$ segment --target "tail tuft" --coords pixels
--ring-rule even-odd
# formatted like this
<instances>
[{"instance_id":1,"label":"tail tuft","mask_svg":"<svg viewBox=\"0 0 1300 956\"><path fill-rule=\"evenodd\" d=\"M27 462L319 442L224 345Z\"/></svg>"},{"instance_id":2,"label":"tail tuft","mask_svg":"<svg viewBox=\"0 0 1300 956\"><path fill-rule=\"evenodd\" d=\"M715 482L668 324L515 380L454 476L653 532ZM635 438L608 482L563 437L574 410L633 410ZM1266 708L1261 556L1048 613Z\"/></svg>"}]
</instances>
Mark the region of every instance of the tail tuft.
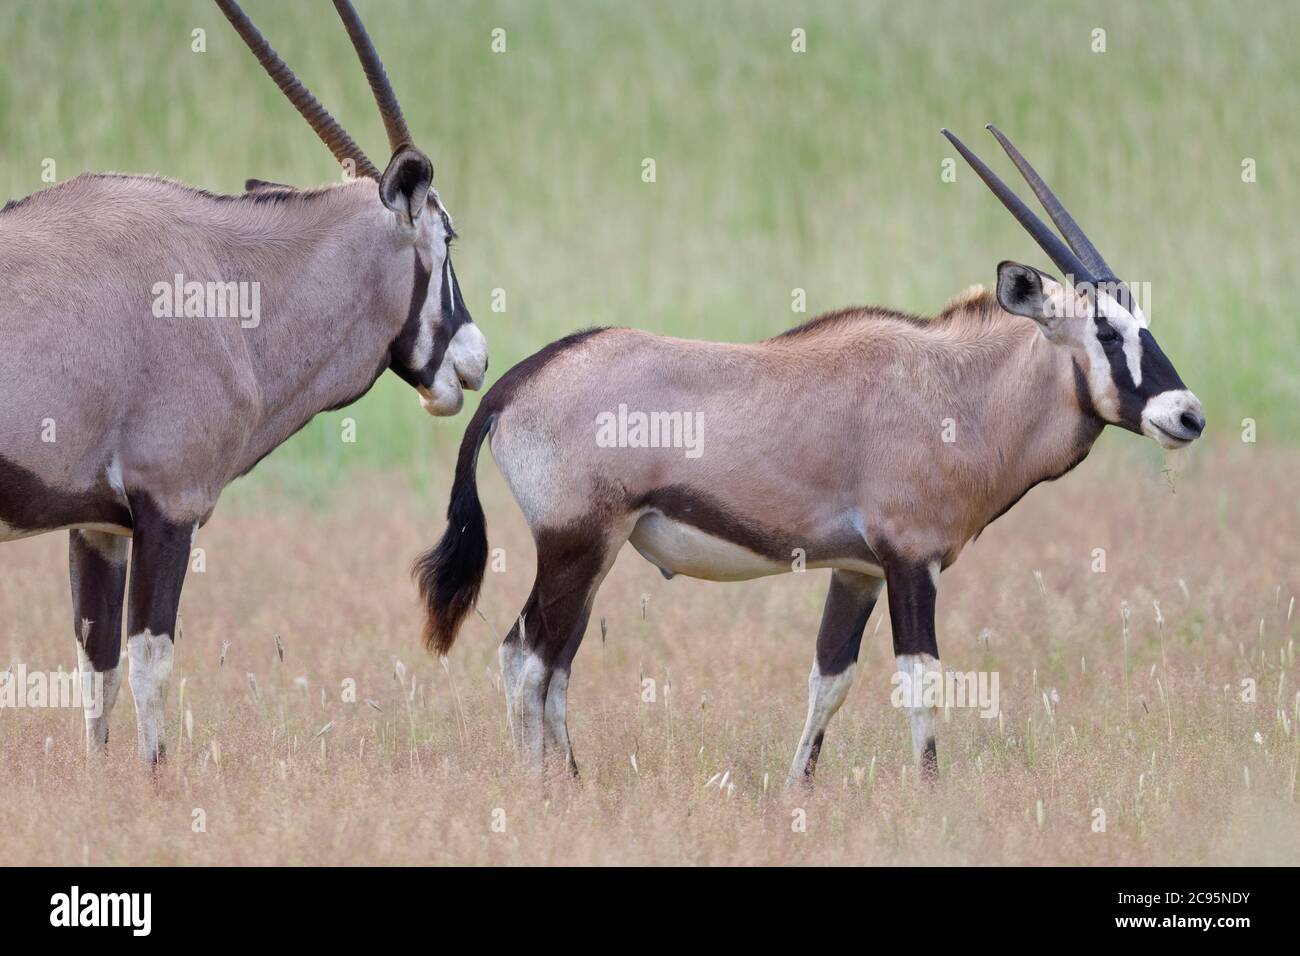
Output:
<instances>
[{"instance_id":1,"label":"tail tuft","mask_svg":"<svg viewBox=\"0 0 1300 956\"><path fill-rule=\"evenodd\" d=\"M465 617L475 604L486 568L488 553L485 518L477 492L476 467L479 449L495 417L481 405L466 431L459 452L447 514L448 526L437 545L417 559L412 569L426 612L422 636L426 649L441 656L449 652Z\"/></svg>"}]
</instances>

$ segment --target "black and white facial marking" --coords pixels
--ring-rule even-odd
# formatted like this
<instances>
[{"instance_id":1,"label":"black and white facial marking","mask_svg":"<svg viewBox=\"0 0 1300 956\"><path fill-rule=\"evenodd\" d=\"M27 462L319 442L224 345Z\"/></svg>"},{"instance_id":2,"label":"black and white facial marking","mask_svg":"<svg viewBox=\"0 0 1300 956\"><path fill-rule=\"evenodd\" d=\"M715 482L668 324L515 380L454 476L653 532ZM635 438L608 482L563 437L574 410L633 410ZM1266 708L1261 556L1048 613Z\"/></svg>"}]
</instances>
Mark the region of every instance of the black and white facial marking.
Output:
<instances>
[{"instance_id":1,"label":"black and white facial marking","mask_svg":"<svg viewBox=\"0 0 1300 956\"><path fill-rule=\"evenodd\" d=\"M1184 448L1201 435L1206 423L1200 401L1186 386L1151 334L1146 318L1135 300L1117 284L1103 283L1089 295L1072 290L1035 269L1006 261L999 266L997 294L1003 309L1038 321L1048 339L1076 351L1075 361L1084 372L1093 409L1104 420L1150 438L1166 449Z\"/></svg>"},{"instance_id":2,"label":"black and white facial marking","mask_svg":"<svg viewBox=\"0 0 1300 956\"><path fill-rule=\"evenodd\" d=\"M1123 302L1124 296L1113 296L1102 290L1097 297L1096 314L1092 321L1090 359L1109 370L1116 397L1117 415L1112 421L1155 440L1162 447L1171 449L1185 447L1201 435L1205 426L1205 418L1200 401L1186 386L1149 331L1146 319L1134 301Z\"/></svg>"},{"instance_id":3,"label":"black and white facial marking","mask_svg":"<svg viewBox=\"0 0 1300 956\"><path fill-rule=\"evenodd\" d=\"M391 369L418 390L424 409L435 416L455 415L463 405L463 388L479 389L489 363L485 338L473 322L462 297L449 251L456 235L449 215L442 207L435 192L430 190L425 214L419 218L427 221L413 257L413 283L407 321L392 348Z\"/></svg>"},{"instance_id":4,"label":"black and white facial marking","mask_svg":"<svg viewBox=\"0 0 1300 956\"><path fill-rule=\"evenodd\" d=\"M413 276L407 319L391 349L390 368L419 392L424 409L434 416L456 415L463 405L463 388L478 389L482 384L488 361L486 340L473 322L462 297L450 256L450 247L456 236L451 219L431 183L432 171L426 158L413 149L396 153L380 182L381 200L395 213L399 228L414 229Z\"/></svg>"}]
</instances>

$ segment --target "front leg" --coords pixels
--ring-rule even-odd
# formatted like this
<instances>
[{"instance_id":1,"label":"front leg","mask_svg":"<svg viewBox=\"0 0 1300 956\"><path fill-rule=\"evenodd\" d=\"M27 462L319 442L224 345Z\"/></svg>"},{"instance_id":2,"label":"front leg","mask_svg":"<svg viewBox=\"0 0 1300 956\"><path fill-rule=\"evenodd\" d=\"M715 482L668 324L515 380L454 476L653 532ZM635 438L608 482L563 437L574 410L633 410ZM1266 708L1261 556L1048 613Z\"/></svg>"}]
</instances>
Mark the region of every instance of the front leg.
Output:
<instances>
[{"instance_id":1,"label":"front leg","mask_svg":"<svg viewBox=\"0 0 1300 956\"><path fill-rule=\"evenodd\" d=\"M105 751L108 741L110 716L116 700L122 676L120 662L122 612L130 538L102 532L73 529L69 539L69 560L75 634L78 644L78 670L81 676L88 750Z\"/></svg>"},{"instance_id":2,"label":"front leg","mask_svg":"<svg viewBox=\"0 0 1300 956\"><path fill-rule=\"evenodd\" d=\"M895 687L904 689L903 701L910 717L914 755L924 779L934 780L938 773L935 728L936 707L927 705L926 694L937 673L942 681L935 628L935 611L940 565L938 561L920 562L897 560L886 565L886 580L896 662Z\"/></svg>"},{"instance_id":3,"label":"front leg","mask_svg":"<svg viewBox=\"0 0 1300 956\"><path fill-rule=\"evenodd\" d=\"M865 627L883 585L882 579L844 570L833 570L818 636L814 662L809 678L809 697L807 719L787 780L787 788L798 782L811 786L827 725L842 704L850 688Z\"/></svg>"},{"instance_id":4,"label":"front leg","mask_svg":"<svg viewBox=\"0 0 1300 956\"><path fill-rule=\"evenodd\" d=\"M165 756L164 710L169 679L172 671L174 636L180 595L187 567L195 522L169 518L148 494L131 497L134 530L129 595L127 656L129 660L129 682L136 706L138 747L141 758L155 767Z\"/></svg>"}]
</instances>

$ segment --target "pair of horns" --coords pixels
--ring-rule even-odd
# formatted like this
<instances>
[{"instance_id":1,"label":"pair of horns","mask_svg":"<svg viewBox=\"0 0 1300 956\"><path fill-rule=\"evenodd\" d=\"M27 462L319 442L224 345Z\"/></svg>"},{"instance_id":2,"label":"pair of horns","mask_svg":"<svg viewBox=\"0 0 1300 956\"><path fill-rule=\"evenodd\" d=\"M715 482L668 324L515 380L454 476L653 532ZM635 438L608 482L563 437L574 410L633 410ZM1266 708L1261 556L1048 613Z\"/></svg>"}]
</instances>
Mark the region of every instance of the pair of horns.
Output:
<instances>
[{"instance_id":1,"label":"pair of horns","mask_svg":"<svg viewBox=\"0 0 1300 956\"><path fill-rule=\"evenodd\" d=\"M381 174L357 144L292 72L234 0L215 0L218 6L273 80L331 151L339 163L352 163L358 175L378 180ZM350 0L334 0L334 4L361 62L384 123L392 152L411 144L411 138L397 100L378 54Z\"/></svg>"},{"instance_id":2,"label":"pair of horns","mask_svg":"<svg viewBox=\"0 0 1300 956\"><path fill-rule=\"evenodd\" d=\"M1095 289L1099 282L1116 285L1121 293L1127 294L1127 289L1114 273L1074 219L1044 181L1012 143L990 123L986 128L992 133L1017 167L1064 238L1065 243L1004 183L947 128L940 130L997 197L1067 277L1072 276L1077 286L1087 285Z\"/></svg>"}]
</instances>

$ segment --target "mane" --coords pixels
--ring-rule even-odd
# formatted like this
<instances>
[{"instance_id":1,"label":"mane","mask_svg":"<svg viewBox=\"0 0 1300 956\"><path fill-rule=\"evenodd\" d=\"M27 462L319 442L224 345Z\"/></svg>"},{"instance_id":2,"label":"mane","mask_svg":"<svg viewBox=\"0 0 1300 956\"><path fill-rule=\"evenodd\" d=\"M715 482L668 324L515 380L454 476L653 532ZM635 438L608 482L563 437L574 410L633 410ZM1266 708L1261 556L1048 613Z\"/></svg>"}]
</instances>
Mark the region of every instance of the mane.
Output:
<instances>
[{"instance_id":1,"label":"mane","mask_svg":"<svg viewBox=\"0 0 1300 956\"><path fill-rule=\"evenodd\" d=\"M1004 314L997 303L995 294L979 283L969 287L961 293L949 300L933 321L938 322L949 322L966 321L981 324L991 323L999 315Z\"/></svg>"},{"instance_id":2,"label":"mane","mask_svg":"<svg viewBox=\"0 0 1300 956\"><path fill-rule=\"evenodd\" d=\"M335 235L355 218L374 214L378 206L373 180L357 179L301 190L290 187L261 186L242 194L229 195L211 192L158 176L98 173L81 175L20 200L0 216L0 230L13 239L19 252L32 243L17 237L30 236L39 244L49 242L86 249L100 243L142 242L143 237L171 234L168 230L181 230L198 242L210 242L226 250L249 244L270 248L290 242ZM83 229L86 222L95 222L95 229Z\"/></svg>"},{"instance_id":3,"label":"mane","mask_svg":"<svg viewBox=\"0 0 1300 956\"><path fill-rule=\"evenodd\" d=\"M156 175L107 172L103 173L83 173L71 179L17 199L8 200L0 210L0 216L30 204L56 201L79 188L117 182L132 187L163 193L171 191L224 204L258 204L305 203L335 194L338 183L302 189L287 185L266 183L242 193L226 194L188 185L172 179Z\"/></svg>"},{"instance_id":4,"label":"mane","mask_svg":"<svg viewBox=\"0 0 1300 956\"><path fill-rule=\"evenodd\" d=\"M946 335L979 329L994 324L998 317L1007 315L998 306L994 294L980 285L973 285L952 299L933 318L877 307L851 307L823 314L765 340L769 342L832 334L851 334L857 330L888 323L928 332L941 332Z\"/></svg>"},{"instance_id":5,"label":"mane","mask_svg":"<svg viewBox=\"0 0 1300 956\"><path fill-rule=\"evenodd\" d=\"M913 314L876 307L866 306L854 306L819 315L764 341L776 341L810 336L848 330L851 325L875 320L892 320L917 325L928 324L931 320Z\"/></svg>"}]
</instances>

